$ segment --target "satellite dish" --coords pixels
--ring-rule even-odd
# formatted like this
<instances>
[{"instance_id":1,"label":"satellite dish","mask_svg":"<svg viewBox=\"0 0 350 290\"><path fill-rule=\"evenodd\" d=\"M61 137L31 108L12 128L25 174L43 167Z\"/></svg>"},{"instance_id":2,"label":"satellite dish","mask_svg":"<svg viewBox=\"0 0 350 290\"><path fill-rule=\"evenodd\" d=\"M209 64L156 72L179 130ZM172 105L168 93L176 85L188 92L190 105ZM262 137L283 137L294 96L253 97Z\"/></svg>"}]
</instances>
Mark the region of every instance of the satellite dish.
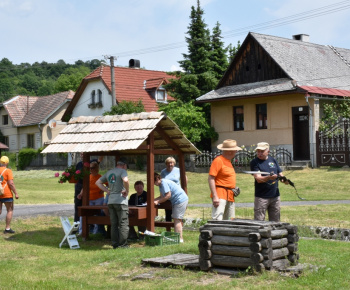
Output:
<instances>
[{"instance_id":1,"label":"satellite dish","mask_svg":"<svg viewBox=\"0 0 350 290\"><path fill-rule=\"evenodd\" d=\"M56 120L52 119L51 119L48 124L51 129L55 128L57 124Z\"/></svg>"}]
</instances>

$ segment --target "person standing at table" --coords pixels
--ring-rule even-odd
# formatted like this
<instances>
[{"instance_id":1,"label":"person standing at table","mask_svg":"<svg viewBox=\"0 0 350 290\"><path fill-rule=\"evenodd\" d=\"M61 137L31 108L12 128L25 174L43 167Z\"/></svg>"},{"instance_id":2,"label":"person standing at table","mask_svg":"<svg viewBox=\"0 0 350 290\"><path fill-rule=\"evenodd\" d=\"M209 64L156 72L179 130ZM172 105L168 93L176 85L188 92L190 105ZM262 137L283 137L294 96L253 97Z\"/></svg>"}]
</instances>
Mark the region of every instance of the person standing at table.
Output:
<instances>
[{"instance_id":1,"label":"person standing at table","mask_svg":"<svg viewBox=\"0 0 350 290\"><path fill-rule=\"evenodd\" d=\"M237 146L237 142L234 140L227 139L217 146L218 150L222 150L222 154L215 158L212 163L209 172L208 180L212 201L212 220L227 220L231 218L235 218L235 211L234 194L233 189L238 190L236 187L236 174L232 164L232 160L235 156L237 151L242 149Z\"/></svg>"},{"instance_id":2,"label":"person standing at table","mask_svg":"<svg viewBox=\"0 0 350 290\"><path fill-rule=\"evenodd\" d=\"M170 180L162 179L159 173L154 172L154 185L159 186L160 196L155 199L154 202L155 205L158 205L170 199L172 206L172 217L174 220L174 231L180 234L180 243L183 243L182 224L182 220L184 216L188 203L188 197L185 191L178 185Z\"/></svg>"},{"instance_id":3,"label":"person standing at table","mask_svg":"<svg viewBox=\"0 0 350 290\"><path fill-rule=\"evenodd\" d=\"M108 203L108 207L111 223L111 239L112 245L114 249L119 248L124 248L128 247L127 240L129 232L129 220L128 216L129 214L128 205L129 183L127 171L127 162L125 158L120 158L117 162L116 168L110 170L105 173L101 178L96 181L96 185L103 191L109 193ZM102 185L107 182L108 184L108 188Z\"/></svg>"},{"instance_id":4,"label":"person standing at table","mask_svg":"<svg viewBox=\"0 0 350 290\"><path fill-rule=\"evenodd\" d=\"M176 165L176 160L172 157L168 157L165 161L166 168L163 169L160 174L161 178L170 180L177 184L177 185L181 186L180 181L180 168L174 166ZM166 208L165 213L165 220L167 221L171 221L172 219L172 210ZM187 184L187 175L186 178L186 182L185 187Z\"/></svg>"}]
</instances>

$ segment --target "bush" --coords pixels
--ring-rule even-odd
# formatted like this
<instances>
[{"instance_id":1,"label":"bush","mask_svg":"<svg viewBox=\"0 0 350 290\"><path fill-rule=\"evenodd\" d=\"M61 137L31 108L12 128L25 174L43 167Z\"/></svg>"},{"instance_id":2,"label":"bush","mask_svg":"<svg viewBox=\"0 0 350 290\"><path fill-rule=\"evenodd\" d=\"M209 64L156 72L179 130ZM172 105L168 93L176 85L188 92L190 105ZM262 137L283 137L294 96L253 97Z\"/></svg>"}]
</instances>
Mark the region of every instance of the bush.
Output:
<instances>
[{"instance_id":1,"label":"bush","mask_svg":"<svg viewBox=\"0 0 350 290\"><path fill-rule=\"evenodd\" d=\"M23 170L26 168L37 155L39 151L32 148L24 148L19 151L18 160L18 169Z\"/></svg>"}]
</instances>

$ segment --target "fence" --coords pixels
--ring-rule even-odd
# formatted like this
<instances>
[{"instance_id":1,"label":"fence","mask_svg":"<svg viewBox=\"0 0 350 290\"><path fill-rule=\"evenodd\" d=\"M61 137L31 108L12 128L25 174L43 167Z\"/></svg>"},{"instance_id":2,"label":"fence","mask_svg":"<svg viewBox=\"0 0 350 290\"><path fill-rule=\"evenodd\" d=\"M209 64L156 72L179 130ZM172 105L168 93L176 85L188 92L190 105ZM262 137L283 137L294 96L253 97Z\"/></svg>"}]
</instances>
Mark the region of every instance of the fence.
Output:
<instances>
[{"instance_id":1,"label":"fence","mask_svg":"<svg viewBox=\"0 0 350 290\"><path fill-rule=\"evenodd\" d=\"M255 151L250 151L244 148L242 150L237 152L234 159L232 160L232 164L235 168L237 172L241 171L245 168L250 168L250 161L256 157ZM203 151L203 153L199 155L195 156L195 168L202 168L206 169L209 168L214 158L221 155L221 151L211 152ZM270 154L277 161L280 166L287 166L292 164L292 160L291 153L287 149L283 148L274 148L276 149L271 149ZM199 170L194 170L197 171Z\"/></svg>"}]
</instances>

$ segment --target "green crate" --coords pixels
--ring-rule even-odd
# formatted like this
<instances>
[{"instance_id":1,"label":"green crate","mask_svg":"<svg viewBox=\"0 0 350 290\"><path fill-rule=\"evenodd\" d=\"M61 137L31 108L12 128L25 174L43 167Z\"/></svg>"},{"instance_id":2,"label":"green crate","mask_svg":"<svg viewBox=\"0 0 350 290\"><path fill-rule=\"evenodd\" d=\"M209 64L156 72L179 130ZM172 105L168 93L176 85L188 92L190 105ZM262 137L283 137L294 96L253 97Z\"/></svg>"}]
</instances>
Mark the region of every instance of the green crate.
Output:
<instances>
[{"instance_id":1,"label":"green crate","mask_svg":"<svg viewBox=\"0 0 350 290\"><path fill-rule=\"evenodd\" d=\"M166 245L179 244L179 233L171 232L162 232L160 235L156 236L145 235L145 244L149 246L161 246Z\"/></svg>"}]
</instances>

